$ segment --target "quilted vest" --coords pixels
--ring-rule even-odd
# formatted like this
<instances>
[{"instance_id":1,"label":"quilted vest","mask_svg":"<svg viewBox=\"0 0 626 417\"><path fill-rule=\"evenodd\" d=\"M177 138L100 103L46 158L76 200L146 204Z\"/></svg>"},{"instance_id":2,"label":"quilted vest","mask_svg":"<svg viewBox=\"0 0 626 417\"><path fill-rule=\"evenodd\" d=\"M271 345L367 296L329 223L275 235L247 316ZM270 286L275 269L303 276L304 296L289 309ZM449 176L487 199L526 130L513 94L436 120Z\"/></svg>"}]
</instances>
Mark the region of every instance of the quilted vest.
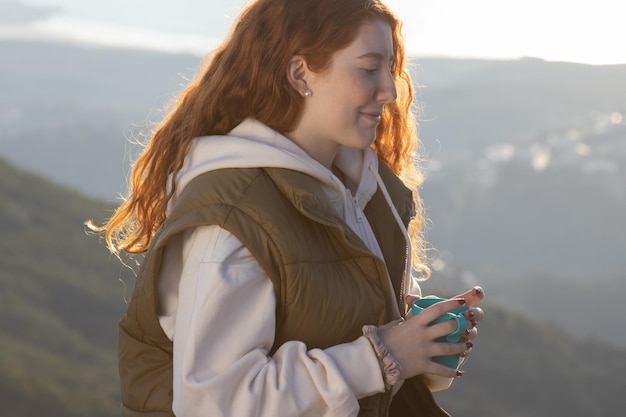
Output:
<instances>
[{"instance_id":1,"label":"quilted vest","mask_svg":"<svg viewBox=\"0 0 626 417\"><path fill-rule=\"evenodd\" d=\"M125 417L151 416L158 417L172 416L172 343L163 332L158 321L157 279L164 249L171 238L187 229L203 225L218 225L232 233L248 248L272 281L277 299L276 335L272 353L287 340L303 341L310 348L325 348L354 340L361 335L361 327L366 324L382 325L396 318L395 309L387 300L399 300L407 257L407 249L403 233L379 188L364 210L384 255L384 262L373 255L360 239L335 213L325 200L318 180L300 172L277 168L252 168L248 169L226 169L206 173L192 180L181 193L167 219L156 234L140 268L126 314L120 322L118 351L123 413ZM406 227L414 211L412 193L381 161L379 172ZM391 398L390 393L386 392L360 400L360 417L388 417ZM413 403L435 403L421 380L416 380L423 394L406 397ZM398 301L399 310L404 311L403 303ZM411 415L402 410L403 417Z\"/></svg>"}]
</instances>

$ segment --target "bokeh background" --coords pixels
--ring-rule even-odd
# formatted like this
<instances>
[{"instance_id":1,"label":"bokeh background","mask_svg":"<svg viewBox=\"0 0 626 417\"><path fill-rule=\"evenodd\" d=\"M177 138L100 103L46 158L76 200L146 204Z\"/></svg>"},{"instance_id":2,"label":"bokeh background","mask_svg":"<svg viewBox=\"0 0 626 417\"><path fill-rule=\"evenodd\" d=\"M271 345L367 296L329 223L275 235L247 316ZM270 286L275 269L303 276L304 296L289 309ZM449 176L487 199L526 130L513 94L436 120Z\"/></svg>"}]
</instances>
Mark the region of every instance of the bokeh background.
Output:
<instances>
[{"instance_id":1,"label":"bokeh background","mask_svg":"<svg viewBox=\"0 0 626 417\"><path fill-rule=\"evenodd\" d=\"M454 416L512 417L571 416L626 416L626 326L622 303L626 295L626 25L617 0L500 2L496 1L389 0L404 22L420 114L420 132L426 180L420 191L426 204L432 278L423 284L423 292L451 296L477 284L486 288L486 316L464 377L436 398ZM202 58L217 46L245 1L205 0L153 1L141 0L0 0L0 402L3 416L119 416L116 358L116 327L133 284L133 259L124 259L125 265L108 253L102 240L85 233L83 221L106 219L124 191L130 164L165 107L196 72Z\"/></svg>"}]
</instances>

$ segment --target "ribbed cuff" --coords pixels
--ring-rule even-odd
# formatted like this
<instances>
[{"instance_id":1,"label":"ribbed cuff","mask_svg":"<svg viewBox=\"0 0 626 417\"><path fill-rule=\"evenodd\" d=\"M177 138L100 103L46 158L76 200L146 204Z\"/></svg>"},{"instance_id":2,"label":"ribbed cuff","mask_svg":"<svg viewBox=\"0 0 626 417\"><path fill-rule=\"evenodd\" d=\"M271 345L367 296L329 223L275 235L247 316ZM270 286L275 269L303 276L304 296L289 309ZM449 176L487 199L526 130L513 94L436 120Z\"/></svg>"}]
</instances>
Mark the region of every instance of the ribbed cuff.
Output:
<instances>
[{"instance_id":1,"label":"ribbed cuff","mask_svg":"<svg viewBox=\"0 0 626 417\"><path fill-rule=\"evenodd\" d=\"M400 364L391 354L386 346L381 341L378 334L378 327L371 325L365 325L362 329L363 334L368 340L372 346L380 362L386 389L391 391L400 379Z\"/></svg>"}]
</instances>

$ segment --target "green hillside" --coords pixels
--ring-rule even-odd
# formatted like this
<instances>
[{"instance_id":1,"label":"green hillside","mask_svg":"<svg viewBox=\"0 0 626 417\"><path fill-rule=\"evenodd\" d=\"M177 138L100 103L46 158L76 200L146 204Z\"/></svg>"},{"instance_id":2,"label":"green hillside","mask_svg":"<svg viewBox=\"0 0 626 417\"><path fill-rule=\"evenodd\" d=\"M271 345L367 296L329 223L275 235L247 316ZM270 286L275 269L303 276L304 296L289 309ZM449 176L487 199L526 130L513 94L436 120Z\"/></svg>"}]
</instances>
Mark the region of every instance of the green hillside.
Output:
<instances>
[{"instance_id":1,"label":"green hillside","mask_svg":"<svg viewBox=\"0 0 626 417\"><path fill-rule=\"evenodd\" d=\"M486 308L486 319L481 324L475 350L464 367L466 374L449 389L436 395L441 405L454 416L532 417L565 416L595 417L624 416L626 384L626 352L591 341L576 342L556 327L528 320L502 309L491 306Z\"/></svg>"},{"instance_id":2,"label":"green hillside","mask_svg":"<svg viewBox=\"0 0 626 417\"><path fill-rule=\"evenodd\" d=\"M124 309L123 294L129 292L120 281L132 282L132 273L109 255L99 238L86 236L82 223L86 218L103 219L110 208L34 175L24 172L0 160L0 401L3 415L18 417L99 417L119 415L115 351L117 321ZM499 308L486 305L487 317L481 326L476 348L465 368L468 372L447 391L436 394L442 405L456 416L506 417L579 416L623 416L626 366L626 352L595 343L576 341L554 327L527 320Z\"/></svg>"},{"instance_id":3,"label":"green hillside","mask_svg":"<svg viewBox=\"0 0 626 417\"><path fill-rule=\"evenodd\" d=\"M118 411L117 372L114 354L117 320L123 310L123 286L117 279L131 275L116 260L111 258L97 238L87 237L82 224L88 217L103 218L107 215L102 203L89 200L71 191L19 170L0 160L0 401L3 415L22 416L112 416Z\"/></svg>"}]
</instances>

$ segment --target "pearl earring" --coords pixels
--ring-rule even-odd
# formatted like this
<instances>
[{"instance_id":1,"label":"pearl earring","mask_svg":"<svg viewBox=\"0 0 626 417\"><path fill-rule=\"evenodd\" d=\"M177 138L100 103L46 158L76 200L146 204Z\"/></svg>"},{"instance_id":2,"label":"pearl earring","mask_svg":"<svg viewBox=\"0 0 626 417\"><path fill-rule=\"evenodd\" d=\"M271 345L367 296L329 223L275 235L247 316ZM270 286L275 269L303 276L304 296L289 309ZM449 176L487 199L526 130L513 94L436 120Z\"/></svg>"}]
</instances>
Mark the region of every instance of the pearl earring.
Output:
<instances>
[{"instance_id":1,"label":"pearl earring","mask_svg":"<svg viewBox=\"0 0 626 417\"><path fill-rule=\"evenodd\" d=\"M305 89L304 96L307 97L311 97L312 95L312 94L311 90L307 89L306 91Z\"/></svg>"}]
</instances>

